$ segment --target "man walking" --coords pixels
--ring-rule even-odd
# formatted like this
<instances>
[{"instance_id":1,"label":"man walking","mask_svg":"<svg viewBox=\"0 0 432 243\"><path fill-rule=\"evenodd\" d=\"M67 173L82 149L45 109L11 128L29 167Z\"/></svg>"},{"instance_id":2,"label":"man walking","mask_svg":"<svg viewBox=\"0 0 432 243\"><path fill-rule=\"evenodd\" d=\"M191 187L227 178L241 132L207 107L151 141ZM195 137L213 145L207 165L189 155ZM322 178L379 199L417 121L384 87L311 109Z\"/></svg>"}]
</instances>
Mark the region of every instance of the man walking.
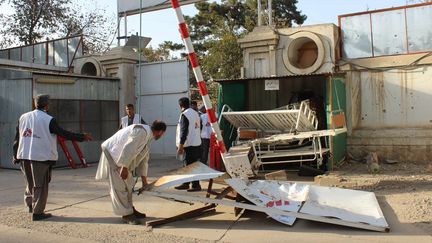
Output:
<instances>
[{"instance_id":1,"label":"man walking","mask_svg":"<svg viewBox=\"0 0 432 243\"><path fill-rule=\"evenodd\" d=\"M126 113L127 115L121 118L121 123L119 129L121 129L133 124L146 124L146 123L139 114L136 114L134 109L134 105L132 104L128 104L125 108Z\"/></svg>"},{"instance_id":2,"label":"man walking","mask_svg":"<svg viewBox=\"0 0 432 243\"><path fill-rule=\"evenodd\" d=\"M120 130L101 144L102 152L96 176L96 180L109 179L110 192L113 210L116 215L120 215L125 223L132 224L139 224L138 219L147 217L146 215L137 211L132 204L132 191L134 182L132 173L141 178L143 187L147 186L147 175L148 169L149 151L152 139L156 140L163 136L166 130L166 124L161 121L154 121L151 126L140 124L135 124L126 127Z\"/></svg>"},{"instance_id":3,"label":"man walking","mask_svg":"<svg viewBox=\"0 0 432 243\"><path fill-rule=\"evenodd\" d=\"M208 115L206 114L206 110L204 105L201 105L199 111L200 109L201 131L201 139L202 143L201 148L202 152L201 161L202 163L207 164L208 159L209 155L210 139L211 133L212 135L211 125L208 119Z\"/></svg>"},{"instance_id":4,"label":"man walking","mask_svg":"<svg viewBox=\"0 0 432 243\"><path fill-rule=\"evenodd\" d=\"M51 177L52 167L56 162L58 158L57 145L57 139L56 134L68 140L80 141L87 141L91 140L91 135L84 133L75 133L69 132L60 127L54 118L47 114L49 107L49 95L38 95L35 101L36 109L21 116L18 123L13 149L14 151L14 163L19 163L25 179L26 185L24 196L25 203L32 215L32 220L35 221L45 219L53 215L44 212L48 196L48 188Z\"/></svg>"},{"instance_id":5,"label":"man walking","mask_svg":"<svg viewBox=\"0 0 432 243\"><path fill-rule=\"evenodd\" d=\"M176 136L177 154L184 154L184 160L186 165L188 165L198 161L201 159L201 148L200 125L200 119L197 111L193 110L190 106L189 98L184 97L179 99L179 105L181 109L181 113L178 125L177 126ZM192 188L189 188L189 183L185 183L179 186L175 187L175 189L180 190L187 190L188 192L199 191L201 190L201 185L200 187L199 181L192 181Z\"/></svg>"}]
</instances>

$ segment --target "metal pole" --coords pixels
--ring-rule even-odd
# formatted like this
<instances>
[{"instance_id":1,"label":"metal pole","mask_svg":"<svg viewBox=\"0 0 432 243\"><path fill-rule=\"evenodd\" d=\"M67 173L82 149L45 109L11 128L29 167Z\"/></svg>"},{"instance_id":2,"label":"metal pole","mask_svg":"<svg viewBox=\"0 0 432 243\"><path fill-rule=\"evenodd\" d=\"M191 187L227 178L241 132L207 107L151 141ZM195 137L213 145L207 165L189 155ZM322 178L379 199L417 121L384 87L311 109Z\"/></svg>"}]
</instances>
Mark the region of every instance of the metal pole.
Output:
<instances>
[{"instance_id":1,"label":"metal pole","mask_svg":"<svg viewBox=\"0 0 432 243\"><path fill-rule=\"evenodd\" d=\"M216 139L222 155L226 153L226 149L218 122L216 117L214 108L212 106L211 102L205 82L199 65L197 56L194 50L184 18L178 0L170 0L172 7L175 11L177 19L179 24L179 28L182 38L184 42L187 53L199 88L201 97L206 109L209 120L211 124L212 131L216 134Z\"/></svg>"},{"instance_id":2,"label":"metal pole","mask_svg":"<svg viewBox=\"0 0 432 243\"><path fill-rule=\"evenodd\" d=\"M117 45L119 48L120 44L120 25L121 17L119 15L119 10L118 12L119 6L119 1L117 1L117 32L118 40Z\"/></svg>"},{"instance_id":3,"label":"metal pole","mask_svg":"<svg viewBox=\"0 0 432 243\"><path fill-rule=\"evenodd\" d=\"M125 11L124 22L124 32L125 44L127 41L127 16Z\"/></svg>"},{"instance_id":4,"label":"metal pole","mask_svg":"<svg viewBox=\"0 0 432 243\"><path fill-rule=\"evenodd\" d=\"M261 26L262 24L262 11L261 0L257 0L257 4L258 18L258 26Z\"/></svg>"},{"instance_id":5,"label":"metal pole","mask_svg":"<svg viewBox=\"0 0 432 243\"><path fill-rule=\"evenodd\" d=\"M138 103L137 108L138 106L138 111L142 114L140 109L141 107L141 89L142 77L141 58L141 45L142 27L142 0L140 0L140 21L139 28L140 28L138 40L138 46L139 64L138 66L139 70L139 76L138 95Z\"/></svg>"},{"instance_id":6,"label":"metal pole","mask_svg":"<svg viewBox=\"0 0 432 243\"><path fill-rule=\"evenodd\" d=\"M271 26L272 26L272 0L268 0L268 25Z\"/></svg>"}]
</instances>

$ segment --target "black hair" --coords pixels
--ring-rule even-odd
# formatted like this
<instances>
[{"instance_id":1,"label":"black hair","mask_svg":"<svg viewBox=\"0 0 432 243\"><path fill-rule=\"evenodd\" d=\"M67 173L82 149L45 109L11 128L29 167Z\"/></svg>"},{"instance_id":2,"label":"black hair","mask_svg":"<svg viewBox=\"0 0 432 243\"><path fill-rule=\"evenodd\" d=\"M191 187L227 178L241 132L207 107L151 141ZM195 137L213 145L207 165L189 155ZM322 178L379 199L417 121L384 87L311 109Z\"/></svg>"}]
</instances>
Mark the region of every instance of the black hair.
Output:
<instances>
[{"instance_id":1,"label":"black hair","mask_svg":"<svg viewBox=\"0 0 432 243\"><path fill-rule=\"evenodd\" d=\"M154 131L163 131L165 132L167 127L166 123L163 123L165 122L158 120L156 120L152 123L151 128Z\"/></svg>"},{"instance_id":2,"label":"black hair","mask_svg":"<svg viewBox=\"0 0 432 243\"><path fill-rule=\"evenodd\" d=\"M134 105L132 104L127 104L126 107L130 108L134 108Z\"/></svg>"},{"instance_id":3,"label":"black hair","mask_svg":"<svg viewBox=\"0 0 432 243\"><path fill-rule=\"evenodd\" d=\"M190 104L193 105L197 106L197 102L195 101L191 101Z\"/></svg>"},{"instance_id":4,"label":"black hair","mask_svg":"<svg viewBox=\"0 0 432 243\"><path fill-rule=\"evenodd\" d=\"M184 108L189 108L190 106L190 102L189 98L185 97L183 97L178 100L180 101L178 101L180 106Z\"/></svg>"},{"instance_id":5,"label":"black hair","mask_svg":"<svg viewBox=\"0 0 432 243\"><path fill-rule=\"evenodd\" d=\"M48 105L49 103L50 96L46 94L40 94L35 98L35 102L36 108L41 109Z\"/></svg>"}]
</instances>

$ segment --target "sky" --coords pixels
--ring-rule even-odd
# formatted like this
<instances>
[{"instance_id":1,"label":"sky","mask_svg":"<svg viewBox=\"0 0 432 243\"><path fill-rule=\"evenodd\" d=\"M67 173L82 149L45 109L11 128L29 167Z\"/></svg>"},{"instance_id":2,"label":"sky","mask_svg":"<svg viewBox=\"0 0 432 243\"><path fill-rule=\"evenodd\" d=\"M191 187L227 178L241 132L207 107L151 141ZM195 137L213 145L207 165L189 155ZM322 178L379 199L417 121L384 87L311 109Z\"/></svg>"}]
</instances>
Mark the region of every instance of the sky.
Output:
<instances>
[{"instance_id":1,"label":"sky","mask_svg":"<svg viewBox=\"0 0 432 243\"><path fill-rule=\"evenodd\" d=\"M415 0L298 0L297 8L308 17L303 25L330 23L338 24L338 15L377 9L401 6L418 2L420 2ZM181 39L177 27L177 21L173 9L166 9L142 14L142 35L153 38L149 45L156 47L165 41L172 41L176 43L181 43ZM102 8L106 10L108 15L115 19L117 11L117 0L95 0L91 1L85 0L73 0L76 2L88 8ZM140 19L138 15L128 17L127 24L128 35L139 32L139 27ZM186 15L193 15L198 12L193 5L182 6L183 13ZM1 9L0 13L10 13L11 9L6 6ZM124 35L124 23L122 20L121 25L121 34Z\"/></svg>"},{"instance_id":2,"label":"sky","mask_svg":"<svg viewBox=\"0 0 432 243\"><path fill-rule=\"evenodd\" d=\"M337 24L339 15L377 9L401 6L412 3L417 1L403 0L298 0L297 8L307 15L307 19L303 25L319 24L326 23L332 23ZM177 27L177 21L174 13L172 9L164 10L142 14L142 35L153 38L149 45L155 47L166 40L172 41L177 43L181 43L181 39ZM139 31L139 15L128 17L128 32L134 34ZM105 2L108 12L116 14L117 0L108 0L103 2ZM185 15L194 15L197 11L193 5L181 7ZM122 21L121 34L124 31Z\"/></svg>"}]
</instances>

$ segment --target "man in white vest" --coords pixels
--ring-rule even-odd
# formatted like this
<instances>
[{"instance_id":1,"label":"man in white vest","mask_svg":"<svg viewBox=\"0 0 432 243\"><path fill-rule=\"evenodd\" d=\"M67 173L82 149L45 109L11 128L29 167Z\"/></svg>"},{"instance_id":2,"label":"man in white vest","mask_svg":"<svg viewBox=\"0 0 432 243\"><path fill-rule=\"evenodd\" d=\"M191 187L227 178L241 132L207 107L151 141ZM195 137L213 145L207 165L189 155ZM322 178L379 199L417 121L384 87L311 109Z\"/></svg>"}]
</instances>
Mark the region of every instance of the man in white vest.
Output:
<instances>
[{"instance_id":1,"label":"man in white vest","mask_svg":"<svg viewBox=\"0 0 432 243\"><path fill-rule=\"evenodd\" d=\"M127 115L121 118L121 123L119 129L121 129L133 124L146 124L146 123L142 118L140 114L136 114L134 109L134 105L133 104L129 104L125 106L126 113Z\"/></svg>"},{"instance_id":2,"label":"man in white vest","mask_svg":"<svg viewBox=\"0 0 432 243\"><path fill-rule=\"evenodd\" d=\"M206 113L206 109L204 105L201 105L199 109L200 113L201 125L201 137L202 143L201 148L202 152L201 161L202 163L207 164L208 159L209 155L210 139L210 137L212 133L211 125L209 121L208 116Z\"/></svg>"},{"instance_id":3,"label":"man in white vest","mask_svg":"<svg viewBox=\"0 0 432 243\"><path fill-rule=\"evenodd\" d=\"M57 139L56 134L68 140L83 141L87 141L91 140L91 135L84 133L73 133L65 130L59 126L54 118L47 114L49 107L49 95L38 95L35 101L36 110L23 114L19 119L13 148L14 152L14 163L19 164L24 175L26 186L24 197L24 201L32 216L32 221L42 220L51 217L52 215L44 212L48 196L48 186L51 179L51 175L52 167L56 162L58 158L57 147Z\"/></svg>"},{"instance_id":4,"label":"man in white vest","mask_svg":"<svg viewBox=\"0 0 432 243\"><path fill-rule=\"evenodd\" d=\"M201 155L200 118L197 111L193 110L190 106L189 98L184 97L179 99L179 104L181 109L181 113L177 127L176 133L176 137L177 155L184 155L184 161L186 165L188 165L201 160ZM201 190L201 185L200 187L199 181L192 181L192 188L188 188L190 183L185 183L179 186L175 187L175 189L180 190L187 190L188 192L199 191Z\"/></svg>"},{"instance_id":5,"label":"man in white vest","mask_svg":"<svg viewBox=\"0 0 432 243\"><path fill-rule=\"evenodd\" d=\"M120 215L125 223L132 224L139 224L138 219L145 218L146 215L137 211L132 204L132 190L134 185L133 172L136 176L141 177L143 189L148 184L147 179L149 152L152 139L156 140L163 136L166 130L166 124L161 121L154 121L151 126L140 124L135 124L126 127L118 131L111 137L101 144L102 152L96 176L96 180L109 179L110 192L113 210L116 215Z\"/></svg>"}]
</instances>

